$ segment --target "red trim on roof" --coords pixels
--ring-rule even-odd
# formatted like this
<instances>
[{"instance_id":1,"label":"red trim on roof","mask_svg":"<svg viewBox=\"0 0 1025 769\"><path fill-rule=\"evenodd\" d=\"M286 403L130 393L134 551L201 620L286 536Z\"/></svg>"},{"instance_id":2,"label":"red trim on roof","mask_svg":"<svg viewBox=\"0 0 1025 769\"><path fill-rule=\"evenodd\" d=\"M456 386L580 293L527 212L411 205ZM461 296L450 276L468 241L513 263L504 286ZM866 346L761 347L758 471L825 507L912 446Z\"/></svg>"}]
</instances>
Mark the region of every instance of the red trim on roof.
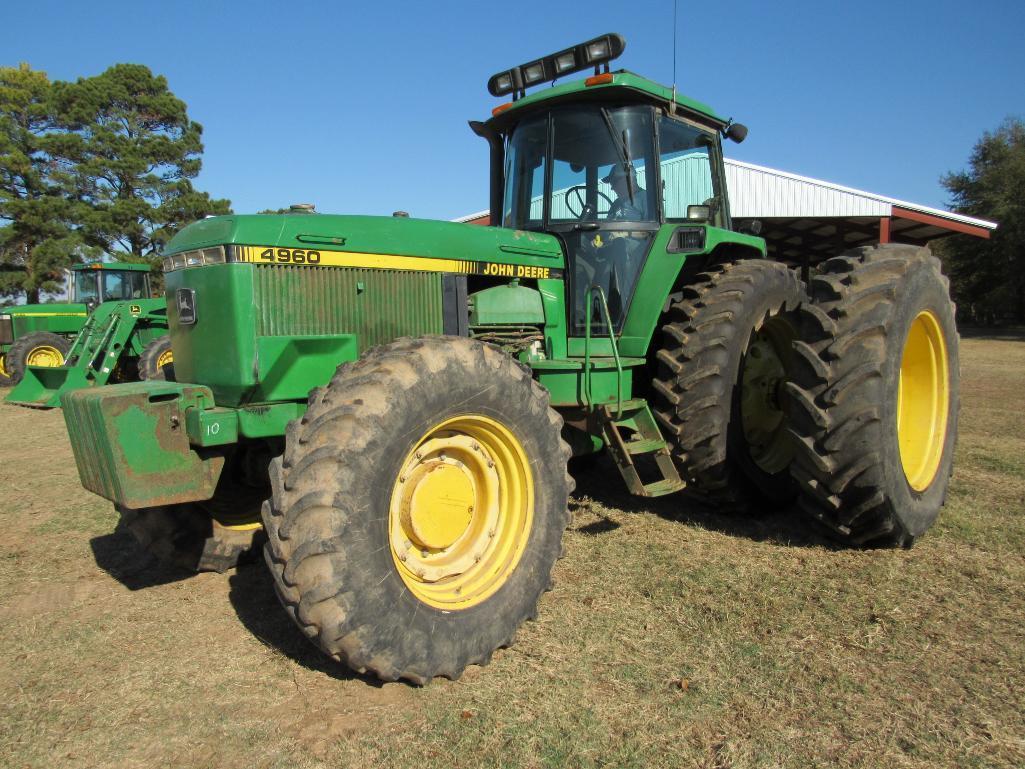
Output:
<instances>
[{"instance_id":1,"label":"red trim on roof","mask_svg":"<svg viewBox=\"0 0 1025 769\"><path fill-rule=\"evenodd\" d=\"M990 239L990 230L986 228L955 221L933 215L907 209L896 206L892 206L891 216L906 219L941 228L986 239Z\"/></svg>"}]
</instances>

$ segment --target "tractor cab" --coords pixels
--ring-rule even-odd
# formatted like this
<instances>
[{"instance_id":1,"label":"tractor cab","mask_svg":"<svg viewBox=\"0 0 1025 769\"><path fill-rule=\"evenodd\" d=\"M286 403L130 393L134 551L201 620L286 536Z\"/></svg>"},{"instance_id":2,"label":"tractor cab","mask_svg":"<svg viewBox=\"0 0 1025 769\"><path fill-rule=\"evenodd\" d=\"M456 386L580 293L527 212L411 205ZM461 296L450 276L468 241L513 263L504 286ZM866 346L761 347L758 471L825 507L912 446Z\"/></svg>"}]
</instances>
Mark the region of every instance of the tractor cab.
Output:
<instances>
[{"instance_id":1,"label":"tractor cab","mask_svg":"<svg viewBox=\"0 0 1025 769\"><path fill-rule=\"evenodd\" d=\"M103 263L102 262L72 266L71 301L87 305L90 310L102 303L113 301L127 301L150 298L151 294L149 271L149 265L118 262Z\"/></svg>"},{"instance_id":2,"label":"tractor cab","mask_svg":"<svg viewBox=\"0 0 1025 769\"><path fill-rule=\"evenodd\" d=\"M608 35L493 76L488 89L496 96L511 93L514 100L495 109L492 121L471 126L492 144L492 210L502 213L491 222L502 227L550 233L561 239L567 260L569 329L572 336L584 336L589 295L597 304L597 288L606 298L613 332L621 332L642 268L663 225L677 223L730 227L720 139L721 134L742 138L742 127L718 117L708 108L648 80L624 71L609 73L607 62L621 53L626 43L617 35ZM594 76L526 96L525 87L594 66ZM592 333L607 333L602 313L592 311Z\"/></svg>"}]
</instances>

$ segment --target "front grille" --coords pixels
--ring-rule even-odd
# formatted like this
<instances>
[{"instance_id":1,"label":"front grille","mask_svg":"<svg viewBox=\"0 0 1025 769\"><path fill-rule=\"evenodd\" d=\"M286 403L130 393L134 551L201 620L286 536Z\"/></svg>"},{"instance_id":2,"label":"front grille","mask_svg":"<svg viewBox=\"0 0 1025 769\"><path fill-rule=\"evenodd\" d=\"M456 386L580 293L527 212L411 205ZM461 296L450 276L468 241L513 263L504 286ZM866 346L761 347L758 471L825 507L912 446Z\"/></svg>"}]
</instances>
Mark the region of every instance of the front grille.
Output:
<instances>
[{"instance_id":1,"label":"front grille","mask_svg":"<svg viewBox=\"0 0 1025 769\"><path fill-rule=\"evenodd\" d=\"M12 344L14 340L13 331L13 322L10 316L0 317L0 344Z\"/></svg>"},{"instance_id":2,"label":"front grille","mask_svg":"<svg viewBox=\"0 0 1025 769\"><path fill-rule=\"evenodd\" d=\"M354 334L358 336L360 350L401 337L443 333L443 308L442 273L269 264L255 266L254 298L257 309L257 334L261 336L326 334Z\"/></svg>"}]
</instances>

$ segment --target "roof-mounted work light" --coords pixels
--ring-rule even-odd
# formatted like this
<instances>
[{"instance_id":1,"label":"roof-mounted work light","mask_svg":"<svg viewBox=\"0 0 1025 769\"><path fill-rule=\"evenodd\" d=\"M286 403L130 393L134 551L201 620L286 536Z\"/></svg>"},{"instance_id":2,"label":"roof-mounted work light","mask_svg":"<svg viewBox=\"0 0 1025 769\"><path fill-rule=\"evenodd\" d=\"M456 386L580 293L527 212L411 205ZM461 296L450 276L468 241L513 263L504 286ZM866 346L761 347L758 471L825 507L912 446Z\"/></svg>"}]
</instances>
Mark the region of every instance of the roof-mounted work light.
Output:
<instances>
[{"instance_id":1,"label":"roof-mounted work light","mask_svg":"<svg viewBox=\"0 0 1025 769\"><path fill-rule=\"evenodd\" d=\"M625 39L619 34L609 33L570 48L496 74L488 80L488 91L495 96L504 96L512 93L514 100L525 95L526 88L593 67L595 74L599 74L601 66L608 72L608 63L621 55L625 48Z\"/></svg>"}]
</instances>

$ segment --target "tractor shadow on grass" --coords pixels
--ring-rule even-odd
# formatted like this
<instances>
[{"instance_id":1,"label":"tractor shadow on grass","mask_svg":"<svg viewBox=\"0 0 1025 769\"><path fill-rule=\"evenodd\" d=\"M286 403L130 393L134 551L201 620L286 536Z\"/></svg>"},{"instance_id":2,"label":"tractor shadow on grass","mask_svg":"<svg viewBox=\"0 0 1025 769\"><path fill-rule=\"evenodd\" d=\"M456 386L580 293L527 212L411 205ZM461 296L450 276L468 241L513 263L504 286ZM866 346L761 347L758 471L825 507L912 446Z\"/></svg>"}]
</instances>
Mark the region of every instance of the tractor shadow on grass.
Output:
<instances>
[{"instance_id":1,"label":"tractor shadow on grass","mask_svg":"<svg viewBox=\"0 0 1025 769\"><path fill-rule=\"evenodd\" d=\"M92 538L89 543L97 566L127 588L134 591L181 581L194 575L190 572L162 563L142 548L132 534L120 524L113 532Z\"/></svg>"},{"instance_id":2,"label":"tractor shadow on grass","mask_svg":"<svg viewBox=\"0 0 1025 769\"><path fill-rule=\"evenodd\" d=\"M577 484L571 499L571 512L588 511L597 515L599 520L581 526L574 530L585 535L596 536L618 529L620 525L592 505L629 514L654 514L665 520L695 526L735 537L793 547L822 547L832 550L843 549L816 530L797 508L746 513L724 511L708 505L684 492L653 498L638 497L629 493L615 464L607 454L603 454L588 465L571 466L571 472Z\"/></svg>"},{"instance_id":3,"label":"tractor shadow on grass","mask_svg":"<svg viewBox=\"0 0 1025 769\"><path fill-rule=\"evenodd\" d=\"M257 562L241 565L228 576L229 590L229 600L243 626L264 645L310 670L340 681L361 681L376 688L382 687L385 683L374 677L353 672L343 664L330 659L309 642L285 612L275 593L271 576L261 559Z\"/></svg>"}]
</instances>

